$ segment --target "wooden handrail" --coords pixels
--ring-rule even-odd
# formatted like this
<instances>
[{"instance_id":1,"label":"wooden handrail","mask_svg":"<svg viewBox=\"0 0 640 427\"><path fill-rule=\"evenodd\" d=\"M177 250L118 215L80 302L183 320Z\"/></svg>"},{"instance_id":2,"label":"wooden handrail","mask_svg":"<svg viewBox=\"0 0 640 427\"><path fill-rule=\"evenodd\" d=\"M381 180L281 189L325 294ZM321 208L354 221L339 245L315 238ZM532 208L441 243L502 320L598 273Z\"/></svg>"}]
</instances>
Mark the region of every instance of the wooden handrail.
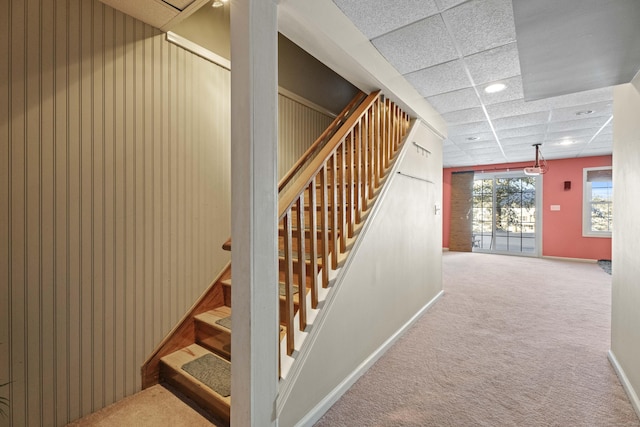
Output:
<instances>
[{"instance_id":1,"label":"wooden handrail","mask_svg":"<svg viewBox=\"0 0 640 427\"><path fill-rule=\"evenodd\" d=\"M376 91L368 96L358 107L354 113L348 118L338 132L335 133L309 165L289 188L285 192L279 199L278 207L279 219L281 219L282 215L291 207L302 190L304 190L309 183L312 177L316 175L326 159L336 148L341 141L345 136L361 118L364 113L368 110L373 102L378 99L380 91Z\"/></svg>"},{"instance_id":2,"label":"wooden handrail","mask_svg":"<svg viewBox=\"0 0 640 427\"><path fill-rule=\"evenodd\" d=\"M313 158L316 151L326 140L329 135L337 130L345 119L361 101L365 98L365 94L363 92L359 92L332 122L291 168L281 179L278 184L278 191L282 191L292 179L300 170L306 162Z\"/></svg>"}]
</instances>

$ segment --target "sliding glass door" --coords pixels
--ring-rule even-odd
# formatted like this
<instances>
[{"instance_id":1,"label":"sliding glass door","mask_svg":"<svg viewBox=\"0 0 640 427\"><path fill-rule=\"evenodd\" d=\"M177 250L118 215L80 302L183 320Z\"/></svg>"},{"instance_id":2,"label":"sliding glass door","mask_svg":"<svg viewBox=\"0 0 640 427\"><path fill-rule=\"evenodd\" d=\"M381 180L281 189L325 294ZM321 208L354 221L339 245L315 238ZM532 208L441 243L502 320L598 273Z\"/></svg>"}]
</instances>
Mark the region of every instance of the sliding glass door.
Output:
<instances>
[{"instance_id":1,"label":"sliding glass door","mask_svg":"<svg viewBox=\"0 0 640 427\"><path fill-rule=\"evenodd\" d=\"M473 219L472 250L480 252L490 252L539 256L540 250L539 222L540 202L538 187L539 177L529 176L519 173L504 173L500 174L476 174L474 178L472 215Z\"/></svg>"}]
</instances>

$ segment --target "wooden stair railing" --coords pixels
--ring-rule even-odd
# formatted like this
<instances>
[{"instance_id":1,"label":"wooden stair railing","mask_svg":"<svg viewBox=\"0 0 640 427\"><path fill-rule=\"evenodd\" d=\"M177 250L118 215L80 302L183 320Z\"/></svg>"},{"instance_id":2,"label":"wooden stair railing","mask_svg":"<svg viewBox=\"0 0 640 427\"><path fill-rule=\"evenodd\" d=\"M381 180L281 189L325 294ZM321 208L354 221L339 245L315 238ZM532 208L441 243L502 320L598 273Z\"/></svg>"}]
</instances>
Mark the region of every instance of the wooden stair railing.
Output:
<instances>
[{"instance_id":1,"label":"wooden stair railing","mask_svg":"<svg viewBox=\"0 0 640 427\"><path fill-rule=\"evenodd\" d=\"M307 309L303 289L309 288L312 309L318 306L318 286L327 287L329 266L335 270L340 265L341 255L345 254L375 195L382 183L409 125L409 117L394 104L376 92L369 95L331 138L318 154L281 196L279 200L279 224L283 232L285 307L284 320L286 331L286 354L291 355L295 349L294 317L294 259L305 259L308 252L312 265L311 283L306 283L306 262L296 262L299 295L298 302L299 330L304 331L307 324ZM317 273L318 269L317 260L321 260L322 266L319 282ZM312 231L307 239L304 232L307 223ZM320 230L321 238L317 239L316 229ZM305 211L311 217L306 221ZM309 248L304 247L309 239Z\"/></svg>"}]
</instances>

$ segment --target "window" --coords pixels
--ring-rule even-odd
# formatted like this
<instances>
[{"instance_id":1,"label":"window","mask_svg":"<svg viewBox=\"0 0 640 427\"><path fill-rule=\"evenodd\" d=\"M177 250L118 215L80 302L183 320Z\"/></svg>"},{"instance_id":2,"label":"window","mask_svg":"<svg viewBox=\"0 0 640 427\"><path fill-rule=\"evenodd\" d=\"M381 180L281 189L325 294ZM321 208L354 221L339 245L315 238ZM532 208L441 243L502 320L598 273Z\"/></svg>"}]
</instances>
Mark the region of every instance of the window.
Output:
<instances>
[{"instance_id":1,"label":"window","mask_svg":"<svg viewBox=\"0 0 640 427\"><path fill-rule=\"evenodd\" d=\"M583 174L584 178L583 186L584 190L583 205L583 236L594 237L611 237L613 212L613 192L612 171L611 167L601 167L597 168L585 168Z\"/></svg>"}]
</instances>

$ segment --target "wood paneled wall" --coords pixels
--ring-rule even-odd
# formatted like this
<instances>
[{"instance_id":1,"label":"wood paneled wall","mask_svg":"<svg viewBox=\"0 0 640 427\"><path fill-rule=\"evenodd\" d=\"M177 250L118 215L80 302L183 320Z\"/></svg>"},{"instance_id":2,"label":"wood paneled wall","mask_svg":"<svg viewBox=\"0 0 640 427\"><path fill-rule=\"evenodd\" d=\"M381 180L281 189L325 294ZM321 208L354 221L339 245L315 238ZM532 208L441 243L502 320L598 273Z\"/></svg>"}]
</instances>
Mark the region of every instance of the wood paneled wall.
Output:
<instances>
[{"instance_id":1,"label":"wood paneled wall","mask_svg":"<svg viewBox=\"0 0 640 427\"><path fill-rule=\"evenodd\" d=\"M230 259L220 246L230 236L230 72L165 41L164 34L95 0L10 0L0 2L0 243L0 384L11 382L0 393L11 400L10 418L0 418L0 425L63 425L140 390L140 365ZM281 95L279 97L280 168L281 176L329 124L332 118Z\"/></svg>"},{"instance_id":2,"label":"wood paneled wall","mask_svg":"<svg viewBox=\"0 0 640 427\"><path fill-rule=\"evenodd\" d=\"M296 162L331 123L333 119L332 117L308 106L306 106L284 95L279 94L278 101L279 124L278 129L278 174L279 178L283 177Z\"/></svg>"},{"instance_id":3,"label":"wood paneled wall","mask_svg":"<svg viewBox=\"0 0 640 427\"><path fill-rule=\"evenodd\" d=\"M63 425L140 389L140 364L230 260L220 246L230 236L230 154L230 73L166 41L163 33L93 0L3 0L0 6L0 384L11 381L0 393L11 400L10 418L0 418L2 426Z\"/></svg>"}]
</instances>

